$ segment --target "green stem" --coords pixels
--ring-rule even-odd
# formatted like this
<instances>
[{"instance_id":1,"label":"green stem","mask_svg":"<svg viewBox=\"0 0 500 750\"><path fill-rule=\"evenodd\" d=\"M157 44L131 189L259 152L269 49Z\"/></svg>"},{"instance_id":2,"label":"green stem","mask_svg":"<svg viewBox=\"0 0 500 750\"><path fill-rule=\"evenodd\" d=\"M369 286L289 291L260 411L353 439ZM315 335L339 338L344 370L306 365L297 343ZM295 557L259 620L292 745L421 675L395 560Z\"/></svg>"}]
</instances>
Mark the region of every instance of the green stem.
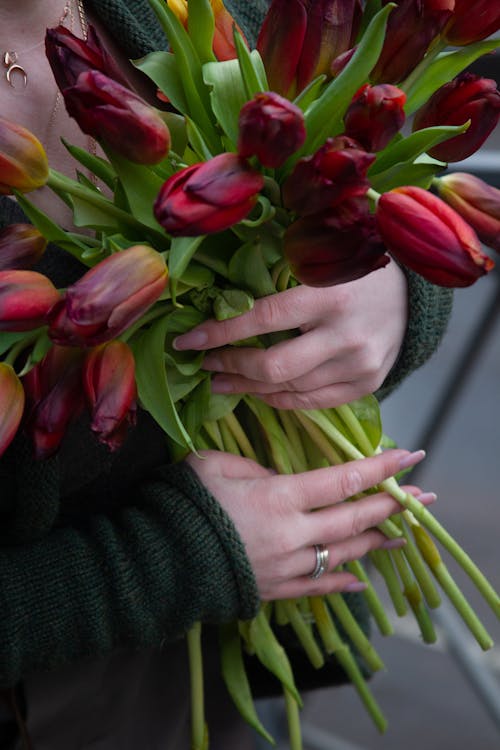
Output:
<instances>
[{"instance_id":1,"label":"green stem","mask_svg":"<svg viewBox=\"0 0 500 750\"><path fill-rule=\"evenodd\" d=\"M378 549L370 551L369 555L376 568L384 580L387 590L395 610L396 614L400 617L404 616L407 612L407 606L406 601L401 590L400 583L395 571L392 560L387 550Z\"/></svg>"},{"instance_id":2,"label":"green stem","mask_svg":"<svg viewBox=\"0 0 500 750\"><path fill-rule=\"evenodd\" d=\"M428 611L423 600L421 591L415 579L412 575L405 558L401 550L396 549L390 552L402 582L404 595L410 606L416 618L424 643L434 643L436 640L436 634Z\"/></svg>"},{"instance_id":3,"label":"green stem","mask_svg":"<svg viewBox=\"0 0 500 750\"><path fill-rule=\"evenodd\" d=\"M385 666L380 656L353 615L341 593L331 593L326 596L329 605L355 647L368 667L373 671L384 670Z\"/></svg>"},{"instance_id":4,"label":"green stem","mask_svg":"<svg viewBox=\"0 0 500 750\"><path fill-rule=\"evenodd\" d=\"M308 470L308 465L299 431L290 412L281 410L279 413L279 417L289 442L293 449L296 460L296 464L294 464L294 471L301 472Z\"/></svg>"},{"instance_id":5,"label":"green stem","mask_svg":"<svg viewBox=\"0 0 500 750\"><path fill-rule=\"evenodd\" d=\"M242 455L257 462L257 456L246 435L240 423L234 414L234 412L230 412L223 417L220 421L224 423L236 442Z\"/></svg>"},{"instance_id":6,"label":"green stem","mask_svg":"<svg viewBox=\"0 0 500 750\"><path fill-rule=\"evenodd\" d=\"M361 581L366 583L366 588L363 592L363 597L377 626L379 631L382 636L388 636L393 634L394 630L392 625L386 613L383 605L363 566L359 560L347 562L346 568L352 573Z\"/></svg>"},{"instance_id":7,"label":"green stem","mask_svg":"<svg viewBox=\"0 0 500 750\"><path fill-rule=\"evenodd\" d=\"M208 737L205 719L204 708L203 669L203 664L201 642L201 623L194 624L187 634L187 641L189 661L190 680L191 690L191 750L207 750L208 746Z\"/></svg>"},{"instance_id":8,"label":"green stem","mask_svg":"<svg viewBox=\"0 0 500 750\"><path fill-rule=\"evenodd\" d=\"M306 623L297 605L297 601L289 599L283 601L283 606L291 626L300 642L313 667L317 669L321 668L324 664L324 658L320 648L314 638L312 629L308 623Z\"/></svg>"},{"instance_id":9,"label":"green stem","mask_svg":"<svg viewBox=\"0 0 500 750\"><path fill-rule=\"evenodd\" d=\"M284 689L284 695L288 729L289 741L290 750L303 750L302 738L300 720L299 707L295 698L287 689Z\"/></svg>"},{"instance_id":10,"label":"green stem","mask_svg":"<svg viewBox=\"0 0 500 750\"><path fill-rule=\"evenodd\" d=\"M417 580L423 595L429 607L436 608L440 606L441 602L441 598L433 582L428 569L411 535L407 527L403 522L401 518L397 518L394 523L398 524L406 540L406 544L402 551L408 562ZM404 511L405 514L410 512Z\"/></svg>"}]
</instances>

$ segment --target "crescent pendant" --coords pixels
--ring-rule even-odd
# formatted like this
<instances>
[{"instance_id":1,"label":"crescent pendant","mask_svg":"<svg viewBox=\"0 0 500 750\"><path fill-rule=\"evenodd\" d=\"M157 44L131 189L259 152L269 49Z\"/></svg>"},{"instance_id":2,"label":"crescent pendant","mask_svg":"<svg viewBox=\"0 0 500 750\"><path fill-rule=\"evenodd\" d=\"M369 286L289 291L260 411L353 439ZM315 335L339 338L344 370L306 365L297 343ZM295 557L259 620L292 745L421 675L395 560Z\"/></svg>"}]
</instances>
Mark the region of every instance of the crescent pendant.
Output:
<instances>
[{"instance_id":1,"label":"crescent pendant","mask_svg":"<svg viewBox=\"0 0 500 750\"><path fill-rule=\"evenodd\" d=\"M5 75L7 80L9 84L12 88L16 88L15 84L13 83L12 76L13 73L17 73L21 75L23 79L23 87L26 88L28 80L27 74L25 70L21 65L15 63L10 65L6 71Z\"/></svg>"}]
</instances>

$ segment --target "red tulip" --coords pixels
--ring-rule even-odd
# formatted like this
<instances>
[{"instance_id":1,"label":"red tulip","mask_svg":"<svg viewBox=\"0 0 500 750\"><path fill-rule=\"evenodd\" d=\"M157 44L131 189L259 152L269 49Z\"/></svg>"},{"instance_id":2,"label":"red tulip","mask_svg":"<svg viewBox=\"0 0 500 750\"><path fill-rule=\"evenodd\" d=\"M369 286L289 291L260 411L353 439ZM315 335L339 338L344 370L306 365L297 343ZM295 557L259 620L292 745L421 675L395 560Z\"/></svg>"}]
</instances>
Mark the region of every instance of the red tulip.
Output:
<instances>
[{"instance_id":1,"label":"red tulip","mask_svg":"<svg viewBox=\"0 0 500 750\"><path fill-rule=\"evenodd\" d=\"M195 164L176 173L164 183L154 204L154 213L158 222L173 236L193 236L214 233L228 228L244 219L255 205L258 193L262 189L264 182L262 175L251 167L245 160L233 153L223 153L206 162Z\"/></svg>"},{"instance_id":2,"label":"red tulip","mask_svg":"<svg viewBox=\"0 0 500 750\"><path fill-rule=\"evenodd\" d=\"M401 129L405 121L404 105L406 100L406 95L401 89L389 84L382 84L371 86L367 83L355 95L344 117L345 134L359 142L367 151L376 152L382 150Z\"/></svg>"},{"instance_id":3,"label":"red tulip","mask_svg":"<svg viewBox=\"0 0 500 750\"><path fill-rule=\"evenodd\" d=\"M433 147L429 152L431 156L445 162L453 162L465 159L477 151L497 125L500 115L500 94L494 80L482 78L470 73L463 73L452 81L442 86L414 116L413 131L436 125L462 125L471 120L467 131Z\"/></svg>"},{"instance_id":4,"label":"red tulip","mask_svg":"<svg viewBox=\"0 0 500 750\"><path fill-rule=\"evenodd\" d=\"M352 46L357 33L361 16L361 5L359 0L273 0L262 26L257 42L257 48L262 56L271 89L291 99L319 74L330 75L330 67L333 60Z\"/></svg>"},{"instance_id":5,"label":"red tulip","mask_svg":"<svg viewBox=\"0 0 500 750\"><path fill-rule=\"evenodd\" d=\"M0 362L0 457L4 453L16 434L21 421L24 409L25 397L23 388L21 382L12 367L8 364L4 362Z\"/></svg>"},{"instance_id":6,"label":"red tulip","mask_svg":"<svg viewBox=\"0 0 500 750\"><path fill-rule=\"evenodd\" d=\"M478 177L465 173L457 173L447 174L437 181L439 195L444 201L458 212L473 228L482 242L500 253L500 190L486 183Z\"/></svg>"},{"instance_id":7,"label":"red tulip","mask_svg":"<svg viewBox=\"0 0 500 750\"><path fill-rule=\"evenodd\" d=\"M214 15L215 25L213 44L213 51L216 58L220 61L228 60L237 58L237 54L234 42L234 28L236 28L244 40L245 38L243 32L227 9L226 9L222 0L210 0Z\"/></svg>"},{"instance_id":8,"label":"red tulip","mask_svg":"<svg viewBox=\"0 0 500 750\"><path fill-rule=\"evenodd\" d=\"M374 154L369 154L354 140L345 136L328 139L314 155L299 160L292 173L283 185L283 199L286 207L301 215L320 212L347 199L364 195L368 188L367 171L375 158Z\"/></svg>"},{"instance_id":9,"label":"red tulip","mask_svg":"<svg viewBox=\"0 0 500 750\"><path fill-rule=\"evenodd\" d=\"M80 73L75 84L62 90L68 114L75 119L83 132L108 145L115 151L131 161L142 164L156 164L165 157L170 147L170 136L168 128L158 112L132 91L99 71L91 70Z\"/></svg>"},{"instance_id":10,"label":"red tulip","mask_svg":"<svg viewBox=\"0 0 500 750\"><path fill-rule=\"evenodd\" d=\"M83 366L83 381L84 389L91 412L91 429L97 435L100 442L106 444L112 451L118 448L124 441L128 428L135 424L137 391L135 379L135 363L133 355L127 344L118 340L112 340L91 350L87 356Z\"/></svg>"},{"instance_id":11,"label":"red tulip","mask_svg":"<svg viewBox=\"0 0 500 750\"><path fill-rule=\"evenodd\" d=\"M49 336L56 343L64 345L92 346L115 338L138 319L162 294L167 283L168 273L163 257L155 250L145 245L137 245L110 256L86 273L74 284L68 288L64 297L53 309L50 316Z\"/></svg>"},{"instance_id":12,"label":"red tulip","mask_svg":"<svg viewBox=\"0 0 500 750\"><path fill-rule=\"evenodd\" d=\"M33 226L29 224L18 223L9 225L0 231L0 270L15 270L27 269L34 265L40 259L44 252L47 245L47 242L41 233Z\"/></svg>"},{"instance_id":13,"label":"red tulip","mask_svg":"<svg viewBox=\"0 0 500 750\"><path fill-rule=\"evenodd\" d=\"M263 166L274 168L281 166L286 160L290 156L303 145L306 135L303 113L298 107L286 99L273 92L258 94L241 108L239 119L239 132L238 151L240 156L245 158L255 156Z\"/></svg>"},{"instance_id":14,"label":"red tulip","mask_svg":"<svg viewBox=\"0 0 500 750\"><path fill-rule=\"evenodd\" d=\"M446 27L444 37L449 44L455 46L464 46L486 38L495 33L500 27L500 6L497 0L474 0L473 6L470 0L455 0L455 9L452 17Z\"/></svg>"},{"instance_id":15,"label":"red tulip","mask_svg":"<svg viewBox=\"0 0 500 750\"><path fill-rule=\"evenodd\" d=\"M451 16L455 5L455 0L383 0L384 6L393 1L397 2L397 7L393 9L389 16L384 44L381 54L371 76L372 82L389 83L396 84L404 80L424 57L431 43L440 33Z\"/></svg>"},{"instance_id":16,"label":"red tulip","mask_svg":"<svg viewBox=\"0 0 500 750\"><path fill-rule=\"evenodd\" d=\"M473 229L451 208L439 198L426 190L413 186L404 186L381 195L376 214L377 224L380 234L389 251L396 259L434 284L447 287L467 287L494 267L493 261L482 252L479 240Z\"/></svg>"},{"instance_id":17,"label":"red tulip","mask_svg":"<svg viewBox=\"0 0 500 750\"><path fill-rule=\"evenodd\" d=\"M42 360L24 376L23 381L27 399L27 413L26 430L33 442L36 459L46 459L57 451L66 432L69 423L80 414L84 406L82 383L82 364L84 355L82 351L73 347L53 346Z\"/></svg>"},{"instance_id":18,"label":"red tulip","mask_svg":"<svg viewBox=\"0 0 500 750\"><path fill-rule=\"evenodd\" d=\"M15 270L2 270L0 274L0 331L27 331L43 325L47 322L48 313L60 298L60 294L49 279L42 274L33 271Z\"/></svg>"},{"instance_id":19,"label":"red tulip","mask_svg":"<svg viewBox=\"0 0 500 750\"><path fill-rule=\"evenodd\" d=\"M296 278L303 283L310 286L329 286L354 280L384 266L389 262L389 258L385 253L385 248L376 230L374 218L369 212L367 200L358 198L346 201L329 211L300 218L287 228L284 238L284 253Z\"/></svg>"},{"instance_id":20,"label":"red tulip","mask_svg":"<svg viewBox=\"0 0 500 750\"><path fill-rule=\"evenodd\" d=\"M41 187L46 184L49 174L49 167L46 154L40 141L29 131L25 128L0 116L0 194L11 194L13 189L23 193L31 191Z\"/></svg>"}]
</instances>

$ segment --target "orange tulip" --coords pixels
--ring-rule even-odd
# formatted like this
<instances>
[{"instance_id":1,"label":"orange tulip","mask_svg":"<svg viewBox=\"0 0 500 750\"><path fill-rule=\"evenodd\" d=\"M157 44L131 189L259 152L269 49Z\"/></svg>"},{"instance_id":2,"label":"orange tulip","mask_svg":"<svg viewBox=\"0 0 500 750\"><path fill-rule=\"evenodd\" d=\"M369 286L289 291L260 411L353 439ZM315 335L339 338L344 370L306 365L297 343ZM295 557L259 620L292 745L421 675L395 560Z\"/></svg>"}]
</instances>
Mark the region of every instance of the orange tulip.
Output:
<instances>
[{"instance_id":1,"label":"orange tulip","mask_svg":"<svg viewBox=\"0 0 500 750\"><path fill-rule=\"evenodd\" d=\"M49 175L49 166L45 151L41 143L30 131L20 125L0 116L0 194L11 194L14 189L23 193L31 191L41 187L46 183Z\"/></svg>"}]
</instances>

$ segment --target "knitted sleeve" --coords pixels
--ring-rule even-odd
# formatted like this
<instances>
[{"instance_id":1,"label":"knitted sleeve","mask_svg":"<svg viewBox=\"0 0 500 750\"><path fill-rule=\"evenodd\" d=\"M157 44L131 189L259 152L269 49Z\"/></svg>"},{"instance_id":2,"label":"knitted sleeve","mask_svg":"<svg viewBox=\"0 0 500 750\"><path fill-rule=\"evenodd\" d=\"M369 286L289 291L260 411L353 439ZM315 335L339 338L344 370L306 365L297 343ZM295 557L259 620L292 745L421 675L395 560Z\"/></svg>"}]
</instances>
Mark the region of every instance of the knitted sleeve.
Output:
<instances>
[{"instance_id":1,"label":"knitted sleeve","mask_svg":"<svg viewBox=\"0 0 500 750\"><path fill-rule=\"evenodd\" d=\"M258 596L254 578L237 531L228 517L186 465L160 468L152 479L140 484L135 504L107 512L88 513L67 517L35 542L0 547L0 686L8 687L32 672L45 671L89 657L99 657L120 646L135 648L155 646L180 636L197 620L216 623L255 616L258 606Z\"/></svg>"}]
</instances>

